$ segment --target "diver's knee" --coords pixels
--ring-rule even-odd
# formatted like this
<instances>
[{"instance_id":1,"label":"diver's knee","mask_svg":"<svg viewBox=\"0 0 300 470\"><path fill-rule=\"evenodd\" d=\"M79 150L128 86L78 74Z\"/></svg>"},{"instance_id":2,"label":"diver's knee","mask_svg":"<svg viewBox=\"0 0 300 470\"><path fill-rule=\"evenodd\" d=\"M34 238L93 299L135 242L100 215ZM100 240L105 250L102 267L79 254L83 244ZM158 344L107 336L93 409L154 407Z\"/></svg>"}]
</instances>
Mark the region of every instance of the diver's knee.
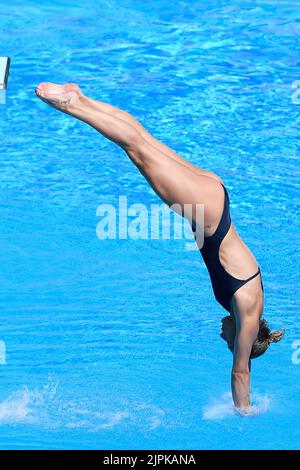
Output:
<instances>
[{"instance_id":1,"label":"diver's knee","mask_svg":"<svg viewBox=\"0 0 300 470\"><path fill-rule=\"evenodd\" d=\"M147 150L147 142L140 136L139 138L132 141L124 148L126 152L130 158L140 169L144 169L147 166L149 158L149 154Z\"/></svg>"}]
</instances>

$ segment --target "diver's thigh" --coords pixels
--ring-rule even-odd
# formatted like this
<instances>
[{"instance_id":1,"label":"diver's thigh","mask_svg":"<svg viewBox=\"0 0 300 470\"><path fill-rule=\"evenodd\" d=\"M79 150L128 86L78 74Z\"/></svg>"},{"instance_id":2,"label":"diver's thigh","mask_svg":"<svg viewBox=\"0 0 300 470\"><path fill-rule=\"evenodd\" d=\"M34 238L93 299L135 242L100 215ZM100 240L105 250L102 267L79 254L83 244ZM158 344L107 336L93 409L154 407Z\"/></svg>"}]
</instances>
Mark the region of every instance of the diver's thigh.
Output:
<instances>
[{"instance_id":1,"label":"diver's thigh","mask_svg":"<svg viewBox=\"0 0 300 470\"><path fill-rule=\"evenodd\" d=\"M219 221L222 214L224 201L224 192L223 188L217 181L212 178L196 173L176 159L170 158L147 141L133 151L135 160L142 162L140 170L159 197L170 206L178 204L183 209L186 205L187 211L190 204L193 217L196 215L196 205L203 205L205 226L207 231L206 235L212 233Z\"/></svg>"}]
</instances>

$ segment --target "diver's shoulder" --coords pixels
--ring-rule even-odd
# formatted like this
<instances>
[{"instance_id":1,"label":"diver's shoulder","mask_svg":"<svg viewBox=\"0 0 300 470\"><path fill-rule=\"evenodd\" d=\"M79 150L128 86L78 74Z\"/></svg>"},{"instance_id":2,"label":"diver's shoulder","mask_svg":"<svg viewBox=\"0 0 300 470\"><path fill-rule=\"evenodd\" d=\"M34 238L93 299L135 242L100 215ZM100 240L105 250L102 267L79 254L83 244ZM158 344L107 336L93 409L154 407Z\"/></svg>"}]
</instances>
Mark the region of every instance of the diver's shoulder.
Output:
<instances>
[{"instance_id":1,"label":"diver's shoulder","mask_svg":"<svg viewBox=\"0 0 300 470\"><path fill-rule=\"evenodd\" d=\"M235 293L232 299L232 308L235 315L242 316L255 316L259 318L262 316L264 307L264 297L263 292L260 285L251 285L249 284L256 279L255 278L243 286ZM256 282L252 283L256 284ZM259 281L259 275L258 278Z\"/></svg>"}]
</instances>

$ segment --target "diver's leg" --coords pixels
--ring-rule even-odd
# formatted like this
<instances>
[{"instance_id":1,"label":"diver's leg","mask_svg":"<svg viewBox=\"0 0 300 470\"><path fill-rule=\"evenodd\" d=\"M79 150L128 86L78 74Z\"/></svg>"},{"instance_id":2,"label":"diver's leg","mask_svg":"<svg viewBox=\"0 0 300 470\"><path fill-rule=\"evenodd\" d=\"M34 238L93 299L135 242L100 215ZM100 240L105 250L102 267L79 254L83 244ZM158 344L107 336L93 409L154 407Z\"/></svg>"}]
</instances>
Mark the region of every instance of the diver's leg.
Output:
<instances>
[{"instance_id":1,"label":"diver's leg","mask_svg":"<svg viewBox=\"0 0 300 470\"><path fill-rule=\"evenodd\" d=\"M212 177L220 183L223 183L220 177L213 172L202 169L191 163L179 155L173 150L162 142L155 138L152 134L147 131L143 125L128 112L120 109L111 105L94 99L88 98L92 104L95 108L119 118L129 123L137 129L141 133L145 140L152 144L156 148L170 157L183 164L189 168L196 173L200 175Z\"/></svg>"},{"instance_id":2,"label":"diver's leg","mask_svg":"<svg viewBox=\"0 0 300 470\"><path fill-rule=\"evenodd\" d=\"M149 142L154 147L162 152L167 156L175 160L189 168L197 174L211 177L220 183L223 183L220 177L214 173L203 169L196 166L184 159L169 147L154 137L146 130L144 126L129 113L112 105L88 97L85 98L95 110L101 111L125 121L137 129L143 137L145 141ZM80 96L84 96L77 84L58 85L47 83L41 83L38 88L47 90L47 88L52 89L52 92L61 93L65 91L76 91Z\"/></svg>"},{"instance_id":3,"label":"diver's leg","mask_svg":"<svg viewBox=\"0 0 300 470\"><path fill-rule=\"evenodd\" d=\"M37 94L41 99L62 112L72 115L93 127L104 136L124 149L129 157L148 181L157 194L170 206L178 204L183 212L185 205L189 206L184 214L189 220L197 220L197 204L204 204L205 234L210 235L215 230L223 209L224 191L220 184L212 178L196 173L180 161L169 157L164 153L145 140L142 134L136 127L125 121L107 113L94 108L86 97L74 91L69 91L61 93L51 93L51 87L46 91L41 92L37 90Z\"/></svg>"}]
</instances>

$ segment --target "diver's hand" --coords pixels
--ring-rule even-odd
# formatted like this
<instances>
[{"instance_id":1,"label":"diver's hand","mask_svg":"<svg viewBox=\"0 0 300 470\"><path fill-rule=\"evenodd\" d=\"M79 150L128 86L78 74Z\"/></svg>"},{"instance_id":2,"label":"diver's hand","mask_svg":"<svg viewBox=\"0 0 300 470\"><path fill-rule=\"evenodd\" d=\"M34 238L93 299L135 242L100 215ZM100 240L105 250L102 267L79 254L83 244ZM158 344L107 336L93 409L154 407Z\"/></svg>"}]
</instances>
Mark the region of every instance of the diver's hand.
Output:
<instances>
[{"instance_id":1,"label":"diver's hand","mask_svg":"<svg viewBox=\"0 0 300 470\"><path fill-rule=\"evenodd\" d=\"M247 406L249 407L242 408L234 407L234 411L237 416L246 417L244 416L249 416L254 414L252 409L251 406Z\"/></svg>"},{"instance_id":2,"label":"diver's hand","mask_svg":"<svg viewBox=\"0 0 300 470\"><path fill-rule=\"evenodd\" d=\"M242 408L234 407L234 413L238 416L244 417L255 416L259 414L259 410L257 406L249 406L245 408Z\"/></svg>"}]
</instances>

